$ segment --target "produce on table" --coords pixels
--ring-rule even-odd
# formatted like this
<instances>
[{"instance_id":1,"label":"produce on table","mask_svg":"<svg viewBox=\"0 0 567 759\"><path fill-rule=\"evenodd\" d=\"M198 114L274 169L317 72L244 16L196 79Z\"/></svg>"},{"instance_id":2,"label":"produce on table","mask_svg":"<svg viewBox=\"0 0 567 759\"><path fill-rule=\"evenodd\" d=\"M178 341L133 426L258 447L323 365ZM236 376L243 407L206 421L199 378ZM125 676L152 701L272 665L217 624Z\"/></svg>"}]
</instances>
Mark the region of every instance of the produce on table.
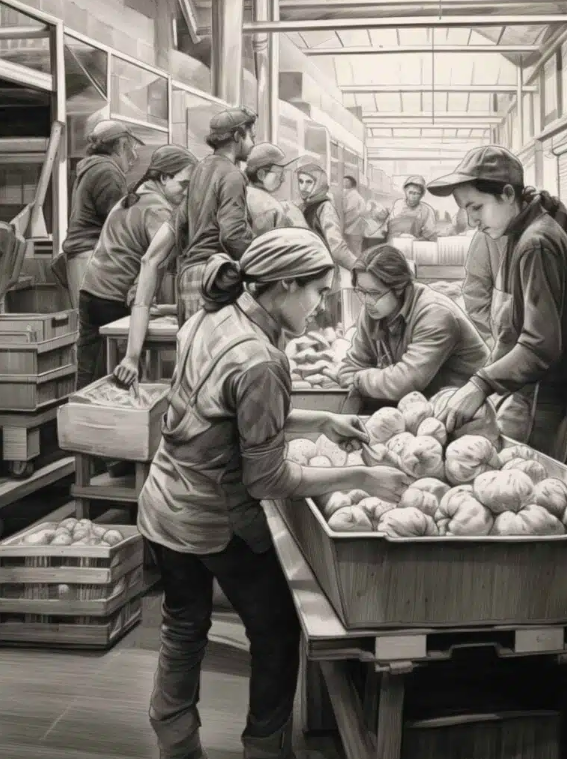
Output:
<instances>
[{"instance_id":1,"label":"produce on table","mask_svg":"<svg viewBox=\"0 0 567 759\"><path fill-rule=\"evenodd\" d=\"M553 515L565 522L567 507L567 484L556 478L548 478L535 485L533 493L532 502L545 508Z\"/></svg>"},{"instance_id":2,"label":"produce on table","mask_svg":"<svg viewBox=\"0 0 567 759\"><path fill-rule=\"evenodd\" d=\"M73 518L67 518L61 522L54 528L46 528L26 535L18 542L23 545L32 545L43 546L48 545L65 546L74 545L103 546L109 547L116 545L125 539L123 534L118 529L109 529L103 526L95 524L87 519L78 520Z\"/></svg>"},{"instance_id":3,"label":"produce on table","mask_svg":"<svg viewBox=\"0 0 567 759\"><path fill-rule=\"evenodd\" d=\"M441 535L470 536L484 536L490 534L494 523L494 518L491 512L474 497L471 486L458 486L447 493L441 500L435 515L435 519Z\"/></svg>"},{"instance_id":4,"label":"produce on table","mask_svg":"<svg viewBox=\"0 0 567 759\"><path fill-rule=\"evenodd\" d=\"M462 281L441 280L428 283L430 288L448 297L452 300L456 300L462 297Z\"/></svg>"},{"instance_id":5,"label":"produce on table","mask_svg":"<svg viewBox=\"0 0 567 759\"><path fill-rule=\"evenodd\" d=\"M529 504L533 493L533 482L525 473L518 470L511 469L506 471L488 472L480 475L475 479L473 487L475 497L494 514L498 514L508 511L518 512L524 506Z\"/></svg>"},{"instance_id":6,"label":"produce on table","mask_svg":"<svg viewBox=\"0 0 567 759\"><path fill-rule=\"evenodd\" d=\"M337 329L327 328L321 331L310 331L301 337L290 340L286 347L286 351L290 364L292 384L293 389L326 389L339 387L338 376L338 371L350 347L350 340L343 336L342 329L338 324Z\"/></svg>"},{"instance_id":7,"label":"produce on table","mask_svg":"<svg viewBox=\"0 0 567 759\"><path fill-rule=\"evenodd\" d=\"M368 420L367 427L371 440L362 450L348 453L322 435L316 442L297 440L288 445L288 456L304 465L335 466L395 466L413 480L397 503L390 503L362 490L334 493L318 500L322 512L334 532L374 531L392 538L405 538L426 536L563 535L567 524L567 483L549 476L544 464L536 460L536 453L526 446L516 445L499 452L500 438L495 435L493 410L477 416L474 421L477 434L460 435L448 442L443 436L444 427L432 414L450 398L451 391L438 393L434 402L428 403L420 393L411 393L398 404L398 409L381 409ZM408 423L419 435L407 431Z\"/></svg>"},{"instance_id":8,"label":"produce on table","mask_svg":"<svg viewBox=\"0 0 567 759\"><path fill-rule=\"evenodd\" d=\"M565 528L562 522L541 506L533 504L529 504L517 512L506 511L499 515L495 521L492 534L504 536L521 535L560 535L565 533Z\"/></svg>"},{"instance_id":9,"label":"produce on table","mask_svg":"<svg viewBox=\"0 0 567 759\"><path fill-rule=\"evenodd\" d=\"M509 461L503 465L502 470L507 470L512 469L521 471L527 474L534 483L541 482L547 478L547 472L544 466L539 462L533 459L526 459L516 458Z\"/></svg>"},{"instance_id":10,"label":"produce on table","mask_svg":"<svg viewBox=\"0 0 567 759\"><path fill-rule=\"evenodd\" d=\"M468 435L453 442L446 448L445 468L446 478L450 484L454 485L470 483L478 476L486 472L500 468L500 462L496 449L488 439L479 435Z\"/></svg>"},{"instance_id":11,"label":"produce on table","mask_svg":"<svg viewBox=\"0 0 567 759\"><path fill-rule=\"evenodd\" d=\"M126 408L145 409L151 407L156 400L162 395L163 389L158 388L150 389L139 386L137 396L133 388L122 388L109 379L92 387L88 387L80 392L82 397L97 405L102 405Z\"/></svg>"},{"instance_id":12,"label":"produce on table","mask_svg":"<svg viewBox=\"0 0 567 759\"><path fill-rule=\"evenodd\" d=\"M433 519L416 508L407 507L409 508L397 508L386 512L381 518L377 527L377 531L393 537L416 537L433 536L438 535L438 529Z\"/></svg>"},{"instance_id":13,"label":"produce on table","mask_svg":"<svg viewBox=\"0 0 567 759\"><path fill-rule=\"evenodd\" d=\"M501 438L497 420L496 412L490 400L487 400L477 412L471 421L465 424L455 431L450 436L450 441L455 440L468 435L480 435L490 440L499 451ZM432 397L430 402L433 406L435 417L439 417L441 413L446 407L451 397L458 390L455 388L447 388L440 391Z\"/></svg>"}]
</instances>

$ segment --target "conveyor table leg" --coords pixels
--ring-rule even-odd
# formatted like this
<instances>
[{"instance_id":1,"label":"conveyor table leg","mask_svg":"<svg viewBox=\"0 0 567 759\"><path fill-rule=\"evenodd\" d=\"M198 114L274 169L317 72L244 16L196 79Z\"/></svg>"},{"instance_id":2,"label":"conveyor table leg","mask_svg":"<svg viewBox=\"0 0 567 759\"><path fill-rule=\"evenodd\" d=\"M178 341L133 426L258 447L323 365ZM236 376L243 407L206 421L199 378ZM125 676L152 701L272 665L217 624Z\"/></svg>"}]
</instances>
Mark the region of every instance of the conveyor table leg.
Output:
<instances>
[{"instance_id":1,"label":"conveyor table leg","mask_svg":"<svg viewBox=\"0 0 567 759\"><path fill-rule=\"evenodd\" d=\"M378 727L376 749L376 759L400 759L402 743L403 717L403 710L405 686L403 674L392 674L386 672L382 674L379 695Z\"/></svg>"},{"instance_id":2,"label":"conveyor table leg","mask_svg":"<svg viewBox=\"0 0 567 759\"><path fill-rule=\"evenodd\" d=\"M307 659L306 643L302 642L301 653L301 683L302 687L301 702L301 711L302 729L305 734L336 731L336 723L333 717L333 711L319 662Z\"/></svg>"}]
</instances>

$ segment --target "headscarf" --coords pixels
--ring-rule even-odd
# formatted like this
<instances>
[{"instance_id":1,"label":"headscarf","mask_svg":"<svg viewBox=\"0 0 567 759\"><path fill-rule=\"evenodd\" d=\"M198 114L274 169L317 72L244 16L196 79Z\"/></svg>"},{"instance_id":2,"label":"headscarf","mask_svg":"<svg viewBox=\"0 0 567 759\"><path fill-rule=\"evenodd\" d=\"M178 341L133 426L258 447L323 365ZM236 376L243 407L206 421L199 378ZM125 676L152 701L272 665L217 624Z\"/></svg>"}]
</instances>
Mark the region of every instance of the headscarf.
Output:
<instances>
[{"instance_id":1,"label":"headscarf","mask_svg":"<svg viewBox=\"0 0 567 759\"><path fill-rule=\"evenodd\" d=\"M266 284L303 277L321 275L334 269L334 263L327 248L318 235L307 229L290 227L272 230L261 235L252 242L238 262L224 254L216 254L209 259L205 269L202 286L202 293L205 311L215 311L236 301L243 291L244 282Z\"/></svg>"},{"instance_id":2,"label":"headscarf","mask_svg":"<svg viewBox=\"0 0 567 759\"><path fill-rule=\"evenodd\" d=\"M189 166L196 166L198 160L190 151L183 147L175 145L167 145L157 148L153 153L147 170L129 191L127 196L123 199L123 207L128 208L138 202L139 198L138 190L146 182L158 178L162 175L173 176L184 169Z\"/></svg>"},{"instance_id":3,"label":"headscarf","mask_svg":"<svg viewBox=\"0 0 567 759\"><path fill-rule=\"evenodd\" d=\"M315 163L310 163L297 169L297 175L306 174L314 180L315 184L310 194L307 199L303 200L303 207L306 208L314 203L324 200L329 199L329 190L330 190L328 178L326 173L322 167Z\"/></svg>"}]
</instances>

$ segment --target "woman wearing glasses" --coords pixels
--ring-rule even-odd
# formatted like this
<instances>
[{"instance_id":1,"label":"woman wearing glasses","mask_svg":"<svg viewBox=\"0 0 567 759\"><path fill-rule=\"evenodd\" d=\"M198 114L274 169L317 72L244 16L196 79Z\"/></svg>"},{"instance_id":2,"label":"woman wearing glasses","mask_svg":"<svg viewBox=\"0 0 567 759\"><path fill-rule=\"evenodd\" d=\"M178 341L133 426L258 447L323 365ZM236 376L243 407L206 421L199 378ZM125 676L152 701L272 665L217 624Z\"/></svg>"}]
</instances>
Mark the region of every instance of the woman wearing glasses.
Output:
<instances>
[{"instance_id":1,"label":"woman wearing glasses","mask_svg":"<svg viewBox=\"0 0 567 759\"><path fill-rule=\"evenodd\" d=\"M363 305L351 347L338 375L342 386L350 389L349 412L371 413L387 401L397 401L410 392L419 391L429 397L443 387L462 387L488 359L488 349L477 331L462 310L449 298L414 280L404 255L391 245L382 245L365 251L352 270L353 286Z\"/></svg>"}]
</instances>

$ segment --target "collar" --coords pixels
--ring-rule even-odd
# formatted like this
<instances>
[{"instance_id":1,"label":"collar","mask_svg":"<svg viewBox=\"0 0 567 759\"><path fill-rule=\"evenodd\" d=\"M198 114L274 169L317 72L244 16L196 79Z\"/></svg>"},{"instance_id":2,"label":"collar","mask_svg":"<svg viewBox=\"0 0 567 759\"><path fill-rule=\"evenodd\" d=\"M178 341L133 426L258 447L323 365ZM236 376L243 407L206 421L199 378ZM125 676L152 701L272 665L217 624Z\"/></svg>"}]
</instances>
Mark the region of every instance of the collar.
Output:
<instances>
[{"instance_id":1,"label":"collar","mask_svg":"<svg viewBox=\"0 0 567 759\"><path fill-rule=\"evenodd\" d=\"M375 330L378 337L387 333L399 332L407 322L413 301L415 292L413 284L406 288L402 305L400 309L394 317L390 319L382 319L375 323Z\"/></svg>"},{"instance_id":2,"label":"collar","mask_svg":"<svg viewBox=\"0 0 567 759\"><path fill-rule=\"evenodd\" d=\"M161 184L155 180L147 180L136 191L138 195L143 195L153 193L158 194L165 198L165 194L163 188Z\"/></svg>"},{"instance_id":3,"label":"collar","mask_svg":"<svg viewBox=\"0 0 567 759\"><path fill-rule=\"evenodd\" d=\"M271 315L247 292L244 292L239 298L236 305L245 315L251 321L265 334L273 345L278 345L281 335L281 328Z\"/></svg>"},{"instance_id":4,"label":"collar","mask_svg":"<svg viewBox=\"0 0 567 759\"><path fill-rule=\"evenodd\" d=\"M546 212L537 196L510 222L504 233L505 237L513 236L518 237L538 218Z\"/></svg>"}]
</instances>

